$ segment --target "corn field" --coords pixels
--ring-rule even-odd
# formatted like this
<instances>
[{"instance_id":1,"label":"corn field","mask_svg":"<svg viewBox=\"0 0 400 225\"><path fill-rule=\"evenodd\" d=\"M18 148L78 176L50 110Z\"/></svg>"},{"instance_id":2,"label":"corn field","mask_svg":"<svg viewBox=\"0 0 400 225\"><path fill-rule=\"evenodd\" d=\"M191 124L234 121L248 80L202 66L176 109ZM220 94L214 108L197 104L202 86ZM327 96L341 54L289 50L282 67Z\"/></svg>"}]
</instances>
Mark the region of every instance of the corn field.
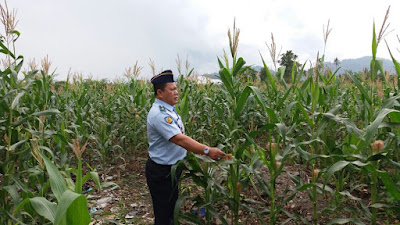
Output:
<instances>
[{"instance_id":1,"label":"corn field","mask_svg":"<svg viewBox=\"0 0 400 225\"><path fill-rule=\"evenodd\" d=\"M382 69L382 61L376 58L381 35L376 35L374 24L372 35L372 59L368 73L349 72L339 76L324 65L324 56L318 58L308 71L305 64L298 69L281 67L276 74L272 74L262 57L267 78L265 82L245 76L248 66L243 58L237 55L239 31L234 25L233 34L229 30L230 53L218 59L220 83L200 83L190 79L193 69L186 73L179 72L178 86L180 91L180 101L177 107L189 136L209 146L217 146L229 154L226 160L214 161L207 157L191 154L174 166L171 173L182 170L180 194L175 210L176 224L394 224L400 217L400 64L392 57L396 74L389 74ZM26 63L24 57L17 54L15 48L20 34L13 25L12 13L7 10L10 19L5 21L5 32L0 43L4 67L0 72L0 224L89 224L95 216L88 208L87 194L101 192L103 187L114 184L102 182L98 171L106 170L108 165L135 162L137 154L145 152L147 147L146 116L155 98L150 82L131 77L127 82L116 82L85 80L81 77L70 77L65 81L55 81L54 76L44 64L40 69L32 66L25 72ZM291 207L293 200L300 195L305 196L312 205L308 217ZM292 183L278 190L277 184L283 176ZM286 83L283 77L285 70L292 70L292 83ZM200 209L204 209L204 216L197 213ZM89 187L94 189L88 193L84 191Z\"/></svg>"}]
</instances>

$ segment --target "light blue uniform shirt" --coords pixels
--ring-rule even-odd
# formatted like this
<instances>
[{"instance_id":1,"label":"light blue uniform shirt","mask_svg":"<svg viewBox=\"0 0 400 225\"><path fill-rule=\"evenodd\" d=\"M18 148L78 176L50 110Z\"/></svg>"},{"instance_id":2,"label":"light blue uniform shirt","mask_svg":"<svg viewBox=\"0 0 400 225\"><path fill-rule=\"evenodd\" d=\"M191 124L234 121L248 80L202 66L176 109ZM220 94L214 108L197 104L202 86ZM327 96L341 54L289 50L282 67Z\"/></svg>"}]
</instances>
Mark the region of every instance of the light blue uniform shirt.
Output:
<instances>
[{"instance_id":1,"label":"light blue uniform shirt","mask_svg":"<svg viewBox=\"0 0 400 225\"><path fill-rule=\"evenodd\" d=\"M147 119L147 135L149 144L149 148L148 150L150 158L155 162L162 165L172 165L185 157L187 153L185 149L169 141L174 136L181 133L184 134L184 127L181 119L179 115L178 115L174 106L172 106L165 102L156 98L148 114Z\"/></svg>"}]
</instances>

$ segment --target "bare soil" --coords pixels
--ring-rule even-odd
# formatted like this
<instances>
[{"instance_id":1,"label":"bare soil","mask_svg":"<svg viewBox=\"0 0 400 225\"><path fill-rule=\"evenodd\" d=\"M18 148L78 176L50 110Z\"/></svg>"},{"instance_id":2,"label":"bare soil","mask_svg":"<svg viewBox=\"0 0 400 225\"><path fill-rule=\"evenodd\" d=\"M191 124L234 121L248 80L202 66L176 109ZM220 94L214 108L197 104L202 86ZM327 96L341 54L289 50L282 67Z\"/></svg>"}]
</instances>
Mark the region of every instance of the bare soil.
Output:
<instances>
[{"instance_id":1,"label":"bare soil","mask_svg":"<svg viewBox=\"0 0 400 225\"><path fill-rule=\"evenodd\" d=\"M122 163L118 165L111 165L107 167L107 171L100 171L102 182L112 182L118 185L118 188L106 187L100 192L96 190L88 194L88 202L91 209L93 221L90 224L136 224L141 225L154 223L151 198L146 182L145 173L145 163L147 159L147 153L144 152L127 163ZM313 204L306 190L295 194L297 195L282 208L293 215L303 219L292 220L288 220L289 217L282 213L278 220L278 224L305 224L312 223L313 219ZM332 208L334 199L327 197L332 195L325 195L319 194L317 199L318 217L318 224L326 224L334 218L352 218L356 216L345 210L346 206L360 207L356 201L346 199L341 204L342 208ZM287 173L282 173L277 179L276 183L277 197L282 199L291 193L283 193L289 188L294 188L295 184L291 179ZM298 174L305 183L311 181L311 171L306 167L302 165L285 165L284 170L291 174ZM253 205L253 207L259 207L260 211L269 206L269 201L267 196L259 195L251 187L243 191L242 195L260 202L264 202L265 206ZM379 224L399 224L399 218L394 218L393 215L386 215L382 210L380 213ZM360 198L365 199L366 204L368 204L369 196L369 190L366 188L361 188L354 191L353 195ZM261 223L256 216L250 216L246 223L254 225ZM224 215L228 210L226 206L220 205L215 208L220 214ZM245 221L249 212L240 210L240 221ZM191 202L186 202L182 208L185 212L191 209ZM269 179L269 174L267 169L263 167L259 171L265 174L265 179ZM200 188L192 189L192 194L195 195L202 192ZM190 180L185 180L185 186L190 185L195 186ZM107 200L111 200L103 205L99 204L100 199ZM268 223L269 219L266 215L263 220ZM89 183L88 188L93 187L95 183ZM215 224L220 224L219 220L215 219Z\"/></svg>"}]
</instances>

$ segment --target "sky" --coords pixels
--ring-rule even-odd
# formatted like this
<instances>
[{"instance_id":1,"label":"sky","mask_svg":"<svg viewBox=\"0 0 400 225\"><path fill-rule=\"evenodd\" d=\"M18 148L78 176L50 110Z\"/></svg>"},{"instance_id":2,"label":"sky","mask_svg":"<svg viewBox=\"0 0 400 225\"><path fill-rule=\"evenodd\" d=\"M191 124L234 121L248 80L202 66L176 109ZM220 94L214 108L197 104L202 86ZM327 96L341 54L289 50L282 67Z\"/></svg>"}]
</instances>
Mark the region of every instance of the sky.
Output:
<instances>
[{"instance_id":1,"label":"sky","mask_svg":"<svg viewBox=\"0 0 400 225\"><path fill-rule=\"evenodd\" d=\"M183 0L63 0L8 0L8 7L17 9L18 24L16 29L22 34L16 43L16 51L18 55L23 55L26 63L33 59L37 62L48 56L52 63L51 71L55 71L56 79L61 80L66 79L68 72L82 74L84 78L107 79L111 81L123 77L125 69L133 66L137 61L139 66L143 67L140 76L146 79L152 78L153 74L149 65L150 59L154 62L157 73L170 68L176 74L178 73L176 61L178 54L183 61L187 58L195 72L200 74L217 72L219 68L217 58L223 56L224 50L229 53L228 29L232 30L234 18L237 26L240 30L238 56L243 57L247 65L262 65L261 54L269 67L274 68L266 44L271 45L271 33L273 33L277 49L283 53L290 49L297 55L300 62L314 63L318 54L322 55L324 51L324 37L323 30L330 20L330 31L325 49L325 61L333 61L336 57L340 60L371 55L372 36L373 24L375 20L377 34L380 30L387 8L391 6L387 24L390 23L385 39L395 57L400 61L400 43L396 36L400 34L400 0L337 0L333 1L317 0ZM390 58L386 45L383 40L378 47L378 57ZM2 26L0 32L4 33Z\"/></svg>"}]
</instances>

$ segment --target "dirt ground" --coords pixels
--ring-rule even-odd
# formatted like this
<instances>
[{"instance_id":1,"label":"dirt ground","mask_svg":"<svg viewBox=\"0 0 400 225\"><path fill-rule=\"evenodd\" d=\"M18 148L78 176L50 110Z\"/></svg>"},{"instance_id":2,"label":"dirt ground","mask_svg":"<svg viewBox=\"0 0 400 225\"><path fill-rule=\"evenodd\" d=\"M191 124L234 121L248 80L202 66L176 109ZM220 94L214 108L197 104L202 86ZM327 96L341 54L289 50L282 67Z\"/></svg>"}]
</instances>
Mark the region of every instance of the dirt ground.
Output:
<instances>
[{"instance_id":1,"label":"dirt ground","mask_svg":"<svg viewBox=\"0 0 400 225\"><path fill-rule=\"evenodd\" d=\"M116 184L119 186L111 185L105 188L100 192L96 190L93 193L89 194L88 200L88 204L91 208L92 218L95 218L90 224L133 224L137 225L152 224L154 223L154 217L152 209L151 197L146 183L145 172L145 164L147 157L138 157L130 163L111 166L101 176L102 182L111 182Z\"/></svg>"},{"instance_id":2,"label":"dirt ground","mask_svg":"<svg viewBox=\"0 0 400 225\"><path fill-rule=\"evenodd\" d=\"M112 185L106 187L100 192L96 190L88 194L88 202L93 220L90 225L111 224L136 224L140 225L153 224L154 220L152 208L151 197L146 183L146 179L144 174L147 157L145 152L130 162L106 167L109 170L100 172L102 182L113 182L119 186ZM303 191L296 194L294 198L284 206L285 210L302 218L304 220L289 221L285 224L305 224L312 223L313 204L310 199L307 192ZM333 218L351 218L355 216L344 210L325 210L330 207L330 203L334 200L322 195L318 195L318 209L326 209L318 212L319 218L319 224L326 224ZM294 183L286 173L282 173L277 179L276 186L278 196L284 196L283 191L290 187L295 187ZM284 169L292 174L299 174L303 181L309 181L311 178L309 169L301 165L287 165ZM249 188L243 193L249 198L259 201L265 201L265 206L269 206L267 199L260 198L253 189ZM399 224L399 219L392 216L387 217L383 216L380 220L379 224ZM357 197L369 199L369 189L363 188L357 192ZM245 223L255 225L261 223L257 217L253 216ZM359 207L357 201L347 200L343 205ZM217 206L216 210L223 215L228 210L223 206ZM278 224L282 223L289 218L282 213L282 216L278 218ZM244 221L248 212L240 212L241 220ZM261 172L264 172L267 180L269 176L266 168L261 168ZM190 210L190 206L188 202L183 208L183 210ZM93 183L89 183L86 188L89 190ZM264 221L268 222L268 217L264 217ZM220 223L215 220L215 225ZM192 194L196 194L196 190L194 190ZM202 190L198 189L197 193Z\"/></svg>"}]
</instances>

